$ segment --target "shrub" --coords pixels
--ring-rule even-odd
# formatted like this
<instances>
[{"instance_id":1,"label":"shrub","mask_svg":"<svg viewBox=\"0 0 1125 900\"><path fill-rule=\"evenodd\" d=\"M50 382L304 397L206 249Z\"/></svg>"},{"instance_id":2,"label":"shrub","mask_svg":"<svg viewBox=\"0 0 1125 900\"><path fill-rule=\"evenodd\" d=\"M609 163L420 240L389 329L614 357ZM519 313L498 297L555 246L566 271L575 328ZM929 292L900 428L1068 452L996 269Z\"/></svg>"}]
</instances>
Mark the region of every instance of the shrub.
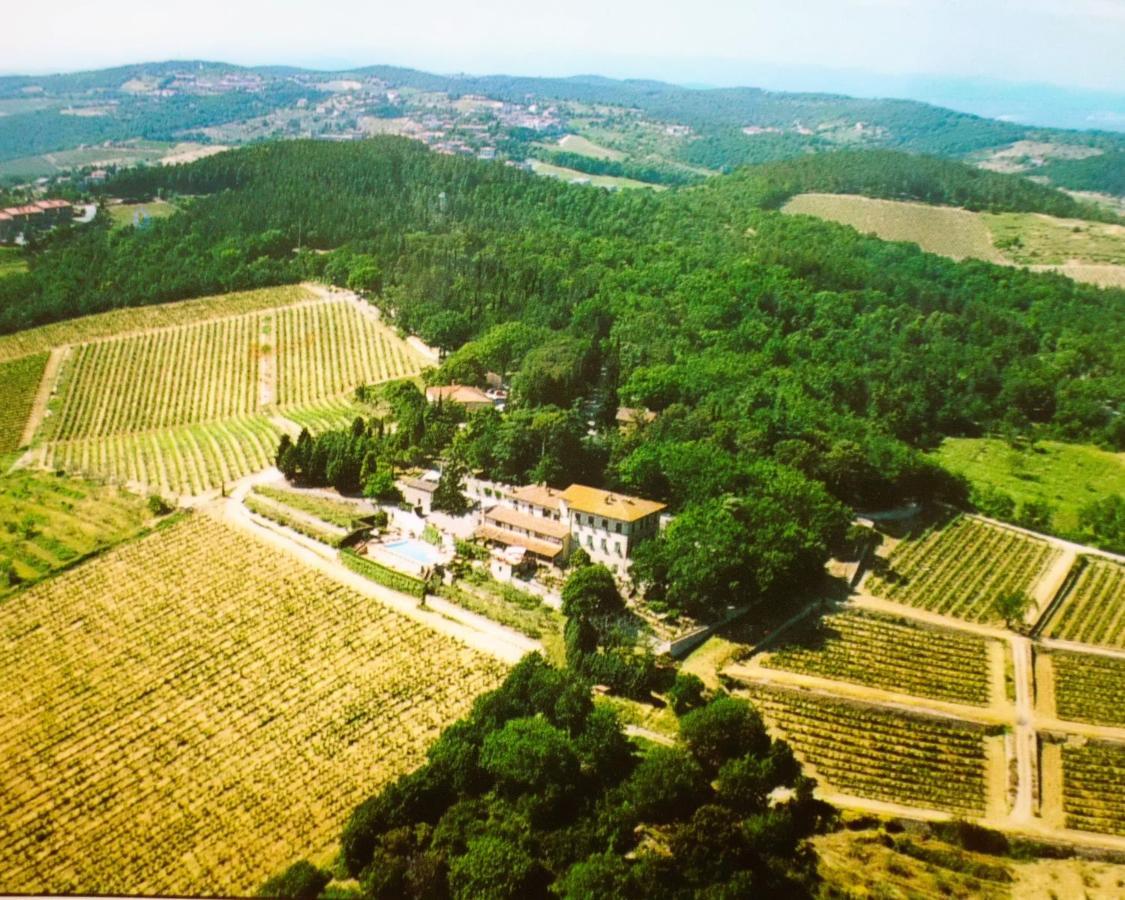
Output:
<instances>
[{"instance_id":1,"label":"shrub","mask_svg":"<svg viewBox=\"0 0 1125 900\"><path fill-rule=\"evenodd\" d=\"M704 701L705 685L699 677L688 673L678 673L667 693L668 699L676 715L680 716L702 705Z\"/></svg>"},{"instance_id":2,"label":"shrub","mask_svg":"<svg viewBox=\"0 0 1125 900\"><path fill-rule=\"evenodd\" d=\"M302 859L292 865L282 873L266 881L258 891L258 896L264 897L285 898L285 900L315 900L331 879L331 875Z\"/></svg>"}]
</instances>

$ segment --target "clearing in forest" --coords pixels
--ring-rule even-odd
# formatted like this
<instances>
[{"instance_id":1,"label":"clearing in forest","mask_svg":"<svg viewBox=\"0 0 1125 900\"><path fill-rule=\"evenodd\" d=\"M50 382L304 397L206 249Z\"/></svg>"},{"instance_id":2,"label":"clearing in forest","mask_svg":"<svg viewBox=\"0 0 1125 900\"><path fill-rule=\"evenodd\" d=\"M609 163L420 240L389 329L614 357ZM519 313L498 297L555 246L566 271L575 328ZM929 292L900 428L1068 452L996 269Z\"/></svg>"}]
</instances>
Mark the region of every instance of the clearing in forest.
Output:
<instances>
[{"instance_id":1,"label":"clearing in forest","mask_svg":"<svg viewBox=\"0 0 1125 900\"><path fill-rule=\"evenodd\" d=\"M1125 226L1085 220L1065 219L1034 213L980 213L958 208L908 201L874 199L850 194L805 193L791 198L782 209L785 213L806 214L843 224L888 241L904 241L917 244L922 250L957 260L971 258L1002 264L1026 265L1038 271L1055 271L1079 281L1106 286L1125 286Z\"/></svg>"},{"instance_id":2,"label":"clearing in forest","mask_svg":"<svg viewBox=\"0 0 1125 900\"><path fill-rule=\"evenodd\" d=\"M896 602L973 622L997 623L1003 621L993 606L999 597L1011 593L1032 594L1035 586L1061 552L1048 542L1017 531L961 514L948 524L937 526L915 539L902 542L867 578L863 586L872 594Z\"/></svg>"},{"instance_id":3,"label":"clearing in forest","mask_svg":"<svg viewBox=\"0 0 1125 900\"><path fill-rule=\"evenodd\" d=\"M246 895L297 857L328 852L352 808L396 776L415 767L441 729L466 712L477 695L496 686L504 674L500 664L312 571L295 565L289 557L206 517L192 516L10 597L0 607L0 791L8 811L0 824L0 891Z\"/></svg>"},{"instance_id":4,"label":"clearing in forest","mask_svg":"<svg viewBox=\"0 0 1125 900\"><path fill-rule=\"evenodd\" d=\"M1030 502L1045 502L1054 509L1051 525L1055 533L1070 534L1078 531L1078 514L1081 507L1108 494L1125 494L1125 454L1107 451L1091 445L1039 440L1028 447L1014 447L1004 440L992 438L946 438L934 453L935 459L950 471L965 476L976 490L987 489L1006 493L1018 506Z\"/></svg>"}]
</instances>

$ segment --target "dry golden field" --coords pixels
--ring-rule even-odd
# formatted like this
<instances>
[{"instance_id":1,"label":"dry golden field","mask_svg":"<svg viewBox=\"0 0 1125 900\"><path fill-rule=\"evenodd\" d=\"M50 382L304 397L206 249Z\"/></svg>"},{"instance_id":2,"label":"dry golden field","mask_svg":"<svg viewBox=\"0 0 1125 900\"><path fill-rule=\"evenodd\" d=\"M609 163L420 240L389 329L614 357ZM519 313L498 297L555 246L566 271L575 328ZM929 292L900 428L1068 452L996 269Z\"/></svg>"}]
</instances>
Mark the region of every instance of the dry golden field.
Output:
<instances>
[{"instance_id":1,"label":"dry golden field","mask_svg":"<svg viewBox=\"0 0 1125 900\"><path fill-rule=\"evenodd\" d=\"M497 685L503 674L501 664L294 563L289 558L206 517L196 515L10 597L0 608L0 861L0 892L108 892L243 895L298 856L330 850L350 809L392 777L416 766L440 729L466 712L476 695Z\"/></svg>"}]
</instances>

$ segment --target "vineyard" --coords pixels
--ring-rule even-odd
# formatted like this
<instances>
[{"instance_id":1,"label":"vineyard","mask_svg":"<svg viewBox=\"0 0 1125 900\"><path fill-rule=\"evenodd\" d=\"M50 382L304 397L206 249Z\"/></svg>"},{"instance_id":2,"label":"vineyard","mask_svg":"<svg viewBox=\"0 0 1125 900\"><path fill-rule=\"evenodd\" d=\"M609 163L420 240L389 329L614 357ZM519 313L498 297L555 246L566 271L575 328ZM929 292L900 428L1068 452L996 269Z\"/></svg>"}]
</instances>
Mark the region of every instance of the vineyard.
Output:
<instances>
[{"instance_id":1,"label":"vineyard","mask_svg":"<svg viewBox=\"0 0 1125 900\"><path fill-rule=\"evenodd\" d=\"M244 895L296 857L329 849L350 809L391 778L420 764L429 741L502 678L502 666L293 562L208 518L196 517L123 546L7 600L0 608L0 786L7 812L0 823L0 891Z\"/></svg>"},{"instance_id":2,"label":"vineyard","mask_svg":"<svg viewBox=\"0 0 1125 900\"><path fill-rule=\"evenodd\" d=\"M1056 714L1059 719L1120 727L1125 727L1125 659L1078 653L1052 652L1049 656L1054 672Z\"/></svg>"},{"instance_id":3,"label":"vineyard","mask_svg":"<svg viewBox=\"0 0 1125 900\"><path fill-rule=\"evenodd\" d=\"M959 815L984 816L987 800L985 728L965 721L897 711L889 708L850 702L804 691L755 685L748 686L748 694L767 720L832 790L855 796L951 812Z\"/></svg>"},{"instance_id":4,"label":"vineyard","mask_svg":"<svg viewBox=\"0 0 1125 900\"><path fill-rule=\"evenodd\" d=\"M1089 741L1079 746L1064 745L1062 749L1063 781L1063 803L1067 827L1081 830L1125 836L1125 744Z\"/></svg>"},{"instance_id":5,"label":"vineyard","mask_svg":"<svg viewBox=\"0 0 1125 900\"><path fill-rule=\"evenodd\" d=\"M1043 635L1047 637L1125 649L1125 566L1110 560L1083 556L1077 563L1063 600L1042 628Z\"/></svg>"},{"instance_id":6,"label":"vineyard","mask_svg":"<svg viewBox=\"0 0 1125 900\"><path fill-rule=\"evenodd\" d=\"M259 471L272 465L281 431L266 418L250 417L156 431L51 443L47 449L47 464L66 471L107 477L121 483L136 483L170 495L192 495L219 488L252 472Z\"/></svg>"},{"instance_id":7,"label":"vineyard","mask_svg":"<svg viewBox=\"0 0 1125 900\"><path fill-rule=\"evenodd\" d=\"M371 412L354 403L346 397L341 397L321 402L299 408L286 408L283 412L285 418L308 430L311 434L316 435L326 431L348 427L357 416L370 416Z\"/></svg>"},{"instance_id":8,"label":"vineyard","mask_svg":"<svg viewBox=\"0 0 1125 900\"><path fill-rule=\"evenodd\" d=\"M1045 541L1029 537L1022 533L961 515L946 527L934 530L916 540L905 541L896 548L887 562L887 572L873 573L866 582L867 589L875 595L937 613L977 622L992 622L1000 620L992 607L995 600L1006 593L1017 592L1028 594L1058 553Z\"/></svg>"},{"instance_id":9,"label":"vineyard","mask_svg":"<svg viewBox=\"0 0 1125 900\"><path fill-rule=\"evenodd\" d=\"M75 349L65 369L60 388L64 400L57 414L53 439L62 440L97 437L191 424L254 414L259 409L259 379L257 349L260 327L257 316L242 316L115 340L84 344Z\"/></svg>"},{"instance_id":10,"label":"vineyard","mask_svg":"<svg viewBox=\"0 0 1125 900\"><path fill-rule=\"evenodd\" d=\"M803 628L795 637L760 659L763 666L957 703L986 706L990 701L988 640L964 633L914 626L895 618L862 612L847 612L830 616Z\"/></svg>"},{"instance_id":11,"label":"vineyard","mask_svg":"<svg viewBox=\"0 0 1125 900\"><path fill-rule=\"evenodd\" d=\"M21 469L0 479L0 597L16 585L37 580L91 552L110 545L138 532L148 516L142 499L117 487L107 486Z\"/></svg>"},{"instance_id":12,"label":"vineyard","mask_svg":"<svg viewBox=\"0 0 1125 900\"><path fill-rule=\"evenodd\" d=\"M225 294L172 303L120 309L0 336L0 362L62 346L106 338L115 338L137 332L195 324L212 319L241 315L316 299L317 295L302 285L285 286Z\"/></svg>"},{"instance_id":13,"label":"vineyard","mask_svg":"<svg viewBox=\"0 0 1125 900\"><path fill-rule=\"evenodd\" d=\"M16 450L20 445L22 434L30 414L36 394L48 360L48 354L40 353L0 364L0 454Z\"/></svg>"},{"instance_id":14,"label":"vineyard","mask_svg":"<svg viewBox=\"0 0 1125 900\"><path fill-rule=\"evenodd\" d=\"M273 402L263 406L263 398L309 405L308 410L286 408L284 416L315 429L350 422L358 410L343 396L360 384L417 374L420 364L407 345L390 331L346 301L301 304L80 345L73 350L63 371L45 452L45 462L65 470L108 477L176 495L201 494L271 465L282 427L266 415L278 412Z\"/></svg>"},{"instance_id":15,"label":"vineyard","mask_svg":"<svg viewBox=\"0 0 1125 900\"><path fill-rule=\"evenodd\" d=\"M374 383L416 375L421 369L420 362L408 346L389 329L343 301L286 309L275 316L278 366L277 403L283 406L304 406L349 392L361 384Z\"/></svg>"}]
</instances>

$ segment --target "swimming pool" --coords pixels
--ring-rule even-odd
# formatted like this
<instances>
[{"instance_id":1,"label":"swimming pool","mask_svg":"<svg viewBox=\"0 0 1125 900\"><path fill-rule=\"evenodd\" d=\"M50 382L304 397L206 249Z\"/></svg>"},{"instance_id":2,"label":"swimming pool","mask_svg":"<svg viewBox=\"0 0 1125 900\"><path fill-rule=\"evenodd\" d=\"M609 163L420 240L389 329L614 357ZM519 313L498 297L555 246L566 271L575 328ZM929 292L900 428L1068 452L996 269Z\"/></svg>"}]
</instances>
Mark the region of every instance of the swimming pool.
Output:
<instances>
[{"instance_id":1,"label":"swimming pool","mask_svg":"<svg viewBox=\"0 0 1125 900\"><path fill-rule=\"evenodd\" d=\"M424 566L433 565L442 562L443 555L435 548L424 542L407 538L385 543L384 548L389 551Z\"/></svg>"}]
</instances>

